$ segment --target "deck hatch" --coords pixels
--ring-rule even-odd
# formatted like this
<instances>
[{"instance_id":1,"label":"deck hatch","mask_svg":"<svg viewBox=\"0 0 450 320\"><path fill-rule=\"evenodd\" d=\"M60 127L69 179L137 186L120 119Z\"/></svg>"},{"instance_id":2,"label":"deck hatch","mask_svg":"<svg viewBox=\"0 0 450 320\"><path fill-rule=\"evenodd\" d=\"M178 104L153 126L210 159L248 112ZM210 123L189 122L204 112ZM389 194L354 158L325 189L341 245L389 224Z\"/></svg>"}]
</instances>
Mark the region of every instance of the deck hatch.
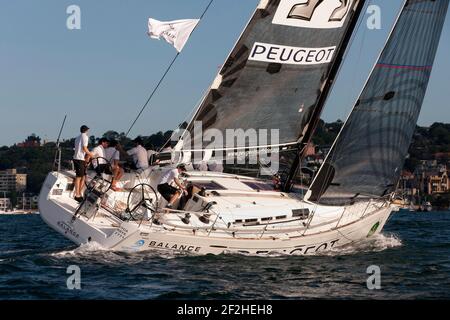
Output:
<instances>
[{"instance_id":1,"label":"deck hatch","mask_svg":"<svg viewBox=\"0 0 450 320\"><path fill-rule=\"evenodd\" d=\"M197 187L201 189L208 190L227 190L227 189L218 183L214 181L192 181L192 184Z\"/></svg>"},{"instance_id":2,"label":"deck hatch","mask_svg":"<svg viewBox=\"0 0 450 320\"><path fill-rule=\"evenodd\" d=\"M274 187L273 184L269 183L261 182L243 181L241 181L241 182L254 190L259 191L274 191Z\"/></svg>"}]
</instances>

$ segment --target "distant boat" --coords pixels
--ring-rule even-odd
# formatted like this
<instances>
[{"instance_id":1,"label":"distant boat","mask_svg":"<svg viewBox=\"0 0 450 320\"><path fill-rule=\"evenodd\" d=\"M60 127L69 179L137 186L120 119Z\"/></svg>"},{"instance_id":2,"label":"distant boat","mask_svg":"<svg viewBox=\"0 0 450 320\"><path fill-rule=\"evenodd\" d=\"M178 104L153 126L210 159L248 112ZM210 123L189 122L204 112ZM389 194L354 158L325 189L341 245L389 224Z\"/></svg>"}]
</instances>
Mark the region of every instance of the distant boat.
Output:
<instances>
[{"instance_id":1,"label":"distant boat","mask_svg":"<svg viewBox=\"0 0 450 320\"><path fill-rule=\"evenodd\" d=\"M344 54L367 2L360 0L336 1L332 0L310 1L300 4L285 0L262 0L255 13L185 131L195 138L194 122L201 122L205 129L212 128L217 130L262 128L279 130L279 145L259 145L249 139L243 147L227 149L215 149L202 141L200 149L193 150L186 139L172 154L172 163L165 167L156 165L141 173L132 173L123 178L125 192L113 192L108 177L91 175L83 203L79 204L73 198L74 171L51 172L47 177L40 194L39 205L42 219L54 229L77 244L96 242L106 249L122 251L164 250L200 254L235 253L265 255L273 253L311 255L363 240L381 232L392 212L399 208L392 201L422 105L450 0L429 1L417 0L405 1L384 48L361 94L324 162L306 193L296 192L296 177L343 59ZM166 208L167 201L155 191L162 175L179 163L191 164L192 154L203 152L207 161L212 154L226 151L234 156L268 148L278 148L285 159L292 159L286 170L280 173L281 188L270 178L266 180L246 175L264 168L225 168L227 173L188 170L183 179L193 186L190 196L178 210Z\"/></svg>"}]
</instances>

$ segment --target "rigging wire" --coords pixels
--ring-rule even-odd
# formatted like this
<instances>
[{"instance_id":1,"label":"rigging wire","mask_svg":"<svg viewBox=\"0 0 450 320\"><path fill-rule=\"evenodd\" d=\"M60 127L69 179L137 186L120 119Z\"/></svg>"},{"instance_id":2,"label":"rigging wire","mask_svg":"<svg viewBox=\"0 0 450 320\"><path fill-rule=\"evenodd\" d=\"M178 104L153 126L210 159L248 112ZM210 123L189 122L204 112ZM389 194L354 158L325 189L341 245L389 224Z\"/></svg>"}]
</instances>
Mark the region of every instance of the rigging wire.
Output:
<instances>
[{"instance_id":1,"label":"rigging wire","mask_svg":"<svg viewBox=\"0 0 450 320\"><path fill-rule=\"evenodd\" d=\"M126 137L127 137L145 110L162 83L169 72L175 63L179 56L180 56L181 52L177 52L177 53L167 68L157 84L151 93L149 97L143 106L135 119L126 133ZM207 12L211 6L214 0L210 0L210 1L204 10L199 19L199 22L193 30L191 34L195 31L198 26L200 22Z\"/></svg>"},{"instance_id":2,"label":"rigging wire","mask_svg":"<svg viewBox=\"0 0 450 320\"><path fill-rule=\"evenodd\" d=\"M193 117L195 112L196 112L196 109L194 107L184 119L177 127L172 133L171 135L158 150L158 152L161 152L165 147L172 139L173 137L182 126L184 123L188 123L189 120ZM200 105L210 91L210 88L208 88L195 105L197 106Z\"/></svg>"},{"instance_id":3,"label":"rigging wire","mask_svg":"<svg viewBox=\"0 0 450 320\"><path fill-rule=\"evenodd\" d=\"M181 52L178 52L170 64L167 68L163 75L160 79L156 86L143 106L135 119L126 133L126 136L128 136L130 132L133 128L138 120L139 119L151 100L156 92L157 91L167 75L179 56Z\"/></svg>"}]
</instances>

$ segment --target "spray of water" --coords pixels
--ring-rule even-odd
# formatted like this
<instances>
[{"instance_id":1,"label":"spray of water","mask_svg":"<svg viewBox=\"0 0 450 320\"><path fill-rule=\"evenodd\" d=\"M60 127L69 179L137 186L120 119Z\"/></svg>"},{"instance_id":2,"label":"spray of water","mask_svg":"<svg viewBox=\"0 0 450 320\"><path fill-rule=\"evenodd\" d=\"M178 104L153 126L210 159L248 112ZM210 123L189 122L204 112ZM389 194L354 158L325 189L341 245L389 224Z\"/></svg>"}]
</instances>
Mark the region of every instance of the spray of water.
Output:
<instances>
[{"instance_id":1,"label":"spray of water","mask_svg":"<svg viewBox=\"0 0 450 320\"><path fill-rule=\"evenodd\" d=\"M99 244L95 242L90 242L90 243L82 245L74 249L61 251L52 253L51 256L55 258L80 258L93 259L99 262L103 260L103 261L111 263L123 261L125 260L129 263L137 263L143 260L151 258L156 258L171 259L186 255L187 254L172 252L170 251L156 250L136 252L126 252L114 251L103 247Z\"/></svg>"},{"instance_id":2,"label":"spray of water","mask_svg":"<svg viewBox=\"0 0 450 320\"><path fill-rule=\"evenodd\" d=\"M114 252L101 246L101 245L95 242L91 242L80 246L74 249L57 252L50 254L56 258L69 258L71 257L103 259L107 261L118 260L125 258L133 260L140 260L148 258L155 258L172 259L180 257L186 257L187 253L179 253L168 251L163 251L155 250L132 253ZM370 238L341 247L336 247L329 251L318 252L315 256L328 256L351 255L370 252L378 252L402 246L402 242L395 234L379 234ZM270 253L265 256L274 257L284 257L289 254L276 253ZM261 255L247 254L238 254L240 255L261 257Z\"/></svg>"},{"instance_id":3,"label":"spray of water","mask_svg":"<svg viewBox=\"0 0 450 320\"><path fill-rule=\"evenodd\" d=\"M323 255L333 256L342 255L352 255L360 253L376 252L380 252L391 249L399 247L403 245L401 240L397 236L393 234L385 234L381 233L374 236L370 238L344 246L334 248L327 252L323 253Z\"/></svg>"},{"instance_id":4,"label":"spray of water","mask_svg":"<svg viewBox=\"0 0 450 320\"><path fill-rule=\"evenodd\" d=\"M80 246L74 249L70 250L65 250L58 252L52 253L51 256L56 257L65 257L78 256L89 255L92 253L97 253L103 251L107 251L107 249L103 247L99 244L95 242L91 242L89 243L83 244Z\"/></svg>"}]
</instances>

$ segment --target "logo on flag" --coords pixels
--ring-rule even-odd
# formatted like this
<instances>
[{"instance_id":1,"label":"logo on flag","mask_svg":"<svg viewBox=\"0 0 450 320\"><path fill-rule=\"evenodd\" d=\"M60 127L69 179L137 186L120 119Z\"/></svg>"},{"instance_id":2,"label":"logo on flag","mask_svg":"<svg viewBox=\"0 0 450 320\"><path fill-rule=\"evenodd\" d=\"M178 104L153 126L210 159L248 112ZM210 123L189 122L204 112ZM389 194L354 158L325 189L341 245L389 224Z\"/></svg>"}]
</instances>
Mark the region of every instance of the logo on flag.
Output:
<instances>
[{"instance_id":1,"label":"logo on flag","mask_svg":"<svg viewBox=\"0 0 450 320\"><path fill-rule=\"evenodd\" d=\"M199 21L198 19L192 19L178 20L166 22L159 21L151 18L148 21L148 33L151 38L156 39L164 38L167 42L174 46L178 52L181 52L183 48L187 42L191 34L197 25Z\"/></svg>"}]
</instances>

